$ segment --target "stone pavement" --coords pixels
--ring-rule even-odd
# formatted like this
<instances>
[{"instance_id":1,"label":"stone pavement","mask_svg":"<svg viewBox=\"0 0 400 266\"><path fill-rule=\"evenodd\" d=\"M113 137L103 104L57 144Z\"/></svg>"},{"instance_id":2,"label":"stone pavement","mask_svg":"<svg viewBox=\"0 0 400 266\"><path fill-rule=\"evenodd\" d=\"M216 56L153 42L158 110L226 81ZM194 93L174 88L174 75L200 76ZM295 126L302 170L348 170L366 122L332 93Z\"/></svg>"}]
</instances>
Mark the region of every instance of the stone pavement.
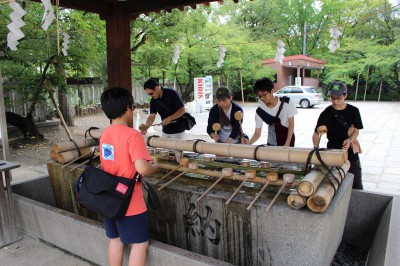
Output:
<instances>
[{"instance_id":1,"label":"stone pavement","mask_svg":"<svg viewBox=\"0 0 400 266\"><path fill-rule=\"evenodd\" d=\"M357 106L360 110L364 126L359 138L363 151L360 155L363 174L364 189L370 191L400 195L400 151L400 103L396 102L355 102L349 101L349 103ZM330 104L328 100L321 105L307 109L297 108L299 113L295 117L295 125L296 147L312 147L311 137L318 117L322 110ZM29 165L22 163L22 167L13 171L13 178L14 182L21 182L25 180L39 176L47 175L47 170L45 164L48 157L41 159L40 164ZM191 131L187 131L186 139L195 139L199 138L207 141L211 141L206 132L208 113L196 113L192 115L196 118L197 124ZM85 129L85 130L91 126L96 126L100 128L105 128L109 123L104 114L100 114L86 117L78 117L75 121L75 126L71 131L73 132L76 128ZM243 131L250 136L254 133L254 119L255 111L257 107L257 103L247 103L243 104L244 114ZM145 121L147 114L142 110L135 110L136 115L135 122L136 127L141 123ZM264 126L262 136L255 144L262 144L267 142L267 127ZM161 127L153 127L149 129L148 135L161 135ZM326 143L326 139L322 138L321 143L322 148Z\"/></svg>"},{"instance_id":2,"label":"stone pavement","mask_svg":"<svg viewBox=\"0 0 400 266\"><path fill-rule=\"evenodd\" d=\"M353 102L349 102L360 109L364 127L360 132L359 139L364 152L360 155L362 167L364 190L382 193L400 195L400 102ZM90 265L89 263L28 236L24 235L23 239L13 244L0 249L0 266L17 265L25 266L36 265ZM327 101L321 105L308 109L297 108L298 114L295 118L296 147L312 147L311 136L318 117L324 108L331 103ZM48 174L45 165L46 157L41 165L29 165L23 164L21 168L13 170L13 182L18 182ZM211 141L206 132L208 113L197 113L192 115L197 119L197 125L187 134L186 139L192 139L200 138L207 141ZM257 107L257 103L244 103L244 116L243 131L251 136L254 130L254 115ZM86 130L89 126L96 126L100 128L107 127L108 121L104 115L96 115L89 117L75 119L76 126ZM141 110L136 110L136 126L146 119L146 113ZM263 126L263 135L256 144L266 143L267 128ZM161 133L161 127L155 127L149 130L149 135ZM321 139L321 146L326 145L326 139Z\"/></svg>"}]
</instances>

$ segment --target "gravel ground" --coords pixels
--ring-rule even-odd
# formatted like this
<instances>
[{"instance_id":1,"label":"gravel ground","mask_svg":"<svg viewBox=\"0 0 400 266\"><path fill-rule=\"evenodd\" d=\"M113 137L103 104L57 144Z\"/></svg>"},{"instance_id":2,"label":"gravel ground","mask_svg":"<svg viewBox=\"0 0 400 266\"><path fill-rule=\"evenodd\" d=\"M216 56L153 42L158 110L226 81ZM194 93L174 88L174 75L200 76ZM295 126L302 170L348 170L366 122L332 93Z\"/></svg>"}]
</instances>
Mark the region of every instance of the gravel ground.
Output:
<instances>
[{"instance_id":1,"label":"gravel ground","mask_svg":"<svg viewBox=\"0 0 400 266\"><path fill-rule=\"evenodd\" d=\"M50 159L49 155L51 150L55 143L69 142L69 139L65 129L60 125L59 129L48 132L42 132L45 138L43 142L38 140L32 139L27 140L22 137L12 138L9 139L10 155L10 161L14 161L19 163L23 166L41 166L46 163L47 160ZM94 126L100 128L105 128L109 123L109 121L104 114L98 114L82 117L76 117L75 120L74 126L68 127L74 140L82 139L85 137L77 135L77 131L82 130L86 130L90 127Z\"/></svg>"}]
</instances>

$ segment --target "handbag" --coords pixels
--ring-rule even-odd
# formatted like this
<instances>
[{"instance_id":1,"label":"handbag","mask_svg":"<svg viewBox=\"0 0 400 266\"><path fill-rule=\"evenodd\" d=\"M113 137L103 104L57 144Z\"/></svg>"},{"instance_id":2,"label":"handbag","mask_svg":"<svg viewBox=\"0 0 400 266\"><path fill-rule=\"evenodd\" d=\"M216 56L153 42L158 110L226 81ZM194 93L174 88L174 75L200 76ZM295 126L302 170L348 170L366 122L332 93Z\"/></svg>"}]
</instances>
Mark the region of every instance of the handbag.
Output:
<instances>
[{"instance_id":1,"label":"handbag","mask_svg":"<svg viewBox=\"0 0 400 266\"><path fill-rule=\"evenodd\" d=\"M184 120L183 121L185 129L185 130L189 130L193 128L194 125L196 125L196 121L195 118L188 113L186 112L185 114L180 117Z\"/></svg>"},{"instance_id":2,"label":"handbag","mask_svg":"<svg viewBox=\"0 0 400 266\"><path fill-rule=\"evenodd\" d=\"M79 177L75 186L75 189L77 193L77 199L80 206L81 207L88 209L104 217L111 218L120 218L124 217L128 208L131 199L135 184L140 179L140 175L138 174L132 179L122 177L110 174L98 168L89 165L85 167L83 172Z\"/></svg>"},{"instance_id":3,"label":"handbag","mask_svg":"<svg viewBox=\"0 0 400 266\"><path fill-rule=\"evenodd\" d=\"M194 117L190 114L186 112L183 115L177 119L180 120L183 125L185 129L185 130L189 130L193 128L194 125L196 125L196 121ZM172 113L170 109L166 106L160 102L155 102L167 111L171 113Z\"/></svg>"},{"instance_id":4,"label":"handbag","mask_svg":"<svg viewBox=\"0 0 400 266\"><path fill-rule=\"evenodd\" d=\"M79 206L90 210L104 217L111 218L120 218L124 217L128 208L136 182L140 180L140 175L138 172L132 179L114 175L92 166L90 166L96 149L95 148L87 165L75 184L75 189Z\"/></svg>"},{"instance_id":5,"label":"handbag","mask_svg":"<svg viewBox=\"0 0 400 266\"><path fill-rule=\"evenodd\" d=\"M284 96L280 98L281 102L273 124L274 124L276 137L277 142L277 146L282 146L285 144L288 134L288 128L282 125L279 116L282 110L283 106L283 105L286 101L288 104L290 100L291 99L285 96ZM292 137L289 146L294 148L295 140L295 136L293 132Z\"/></svg>"}]
</instances>

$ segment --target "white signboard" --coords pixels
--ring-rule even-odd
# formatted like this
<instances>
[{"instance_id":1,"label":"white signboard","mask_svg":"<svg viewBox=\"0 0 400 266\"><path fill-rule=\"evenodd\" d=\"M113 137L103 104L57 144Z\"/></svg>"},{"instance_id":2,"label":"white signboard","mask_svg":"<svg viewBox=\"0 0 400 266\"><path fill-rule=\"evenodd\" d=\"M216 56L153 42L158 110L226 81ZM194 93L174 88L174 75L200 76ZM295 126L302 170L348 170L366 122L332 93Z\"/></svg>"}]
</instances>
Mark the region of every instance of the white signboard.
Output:
<instances>
[{"instance_id":1,"label":"white signboard","mask_svg":"<svg viewBox=\"0 0 400 266\"><path fill-rule=\"evenodd\" d=\"M213 105L213 81L212 76L206 76L204 82L204 92L205 104L205 108L208 109L212 107Z\"/></svg>"},{"instance_id":2,"label":"white signboard","mask_svg":"<svg viewBox=\"0 0 400 266\"><path fill-rule=\"evenodd\" d=\"M301 86L301 79L303 78L299 77L295 77L295 86Z\"/></svg>"},{"instance_id":3,"label":"white signboard","mask_svg":"<svg viewBox=\"0 0 400 266\"><path fill-rule=\"evenodd\" d=\"M195 78L194 79L194 98L196 105L196 112L203 112L207 109L211 108L213 105L213 87L212 76L205 76L207 77Z\"/></svg>"}]
</instances>

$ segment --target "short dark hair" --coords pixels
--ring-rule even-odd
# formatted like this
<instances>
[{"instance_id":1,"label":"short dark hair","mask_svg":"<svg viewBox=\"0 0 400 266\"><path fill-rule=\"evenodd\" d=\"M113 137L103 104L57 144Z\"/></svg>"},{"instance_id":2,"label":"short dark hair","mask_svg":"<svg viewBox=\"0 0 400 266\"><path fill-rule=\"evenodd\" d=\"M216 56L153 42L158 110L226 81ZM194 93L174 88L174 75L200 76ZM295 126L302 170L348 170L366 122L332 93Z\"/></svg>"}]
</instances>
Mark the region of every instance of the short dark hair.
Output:
<instances>
[{"instance_id":1,"label":"short dark hair","mask_svg":"<svg viewBox=\"0 0 400 266\"><path fill-rule=\"evenodd\" d=\"M148 79L144 84L144 90L149 89L154 90L156 86L159 86L159 84L156 80L152 79Z\"/></svg>"},{"instance_id":2,"label":"short dark hair","mask_svg":"<svg viewBox=\"0 0 400 266\"><path fill-rule=\"evenodd\" d=\"M268 78L261 78L263 79L259 79L255 82L253 90L256 93L260 92L259 91L263 92L266 91L271 92L271 91L274 87L274 85L272 81Z\"/></svg>"},{"instance_id":3,"label":"short dark hair","mask_svg":"<svg viewBox=\"0 0 400 266\"><path fill-rule=\"evenodd\" d=\"M101 101L102 109L106 115L110 119L115 119L120 117L126 112L127 108L131 109L134 101L132 94L126 89L119 87L112 87L110 88L106 88L103 92L101 96Z\"/></svg>"}]
</instances>

